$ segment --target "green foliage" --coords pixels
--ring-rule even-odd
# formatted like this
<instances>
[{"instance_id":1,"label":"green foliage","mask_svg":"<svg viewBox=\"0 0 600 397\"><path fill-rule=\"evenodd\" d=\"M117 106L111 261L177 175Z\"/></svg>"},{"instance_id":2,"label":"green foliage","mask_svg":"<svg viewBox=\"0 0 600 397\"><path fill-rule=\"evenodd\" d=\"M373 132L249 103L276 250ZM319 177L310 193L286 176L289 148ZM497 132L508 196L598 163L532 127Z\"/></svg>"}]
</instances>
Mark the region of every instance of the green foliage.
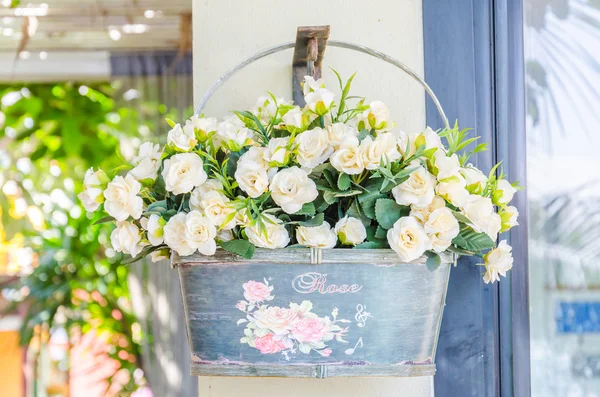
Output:
<instances>
[{"instance_id":1,"label":"green foliage","mask_svg":"<svg viewBox=\"0 0 600 397\"><path fill-rule=\"evenodd\" d=\"M222 248L228 251L248 259L252 258L255 248L248 240L238 239L237 240L233 240L226 242L221 242L220 244Z\"/></svg>"},{"instance_id":2,"label":"green foliage","mask_svg":"<svg viewBox=\"0 0 600 397\"><path fill-rule=\"evenodd\" d=\"M478 233L474 231L470 226L462 225L458 236L453 239L452 243L458 247L464 250L471 251L476 251L476 252L493 248L495 245L493 240L485 233Z\"/></svg>"},{"instance_id":3,"label":"green foliage","mask_svg":"<svg viewBox=\"0 0 600 397\"><path fill-rule=\"evenodd\" d=\"M72 83L54 84L0 85L0 98L13 98L3 101L0 111L5 117L4 127L0 125L0 147L7 149L0 156L8 156L8 166L1 170L3 179L16 181L18 185L17 197L0 196L2 223L9 239L17 233L24 235L24 243L38 254L39 262L31 274L23 276L12 288L28 292L22 296L22 303L27 312L21 332L21 343L28 344L39 329L52 330L62 326L70 332L86 332L92 330L110 335L109 342L116 347L110 351L110 356L132 375L134 370L141 367L141 343L150 336L144 334L132 311L127 282L129 270L122 260L122 256L106 249L114 223L114 218L87 215L75 195L81 192L84 173L89 167L113 169L124 163L120 156L120 141L127 142L128 135L138 135L140 114L137 110L117 107L118 86L105 83L84 85ZM26 200L29 206L40 208L45 216L45 226L36 228L25 219L11 219L9 214L16 198ZM148 210L153 213L164 210L163 203L157 203ZM155 126L150 121L147 130L154 130ZM131 375L131 383L127 388L136 388ZM158 106L150 105L154 115ZM119 356L120 350L125 350L128 354ZM29 163L27 167L17 165Z\"/></svg>"},{"instance_id":4,"label":"green foliage","mask_svg":"<svg viewBox=\"0 0 600 397\"><path fill-rule=\"evenodd\" d=\"M432 272L438 269L441 264L441 258L437 253L429 251L427 251L426 254L427 257L426 264L427 269Z\"/></svg>"},{"instance_id":5,"label":"green foliage","mask_svg":"<svg viewBox=\"0 0 600 397\"><path fill-rule=\"evenodd\" d=\"M377 221L382 228L387 229L391 229L396 221L402 217L408 215L406 207L401 206L397 204L394 200L385 198L381 198L376 201L375 210L376 217Z\"/></svg>"}]
</instances>

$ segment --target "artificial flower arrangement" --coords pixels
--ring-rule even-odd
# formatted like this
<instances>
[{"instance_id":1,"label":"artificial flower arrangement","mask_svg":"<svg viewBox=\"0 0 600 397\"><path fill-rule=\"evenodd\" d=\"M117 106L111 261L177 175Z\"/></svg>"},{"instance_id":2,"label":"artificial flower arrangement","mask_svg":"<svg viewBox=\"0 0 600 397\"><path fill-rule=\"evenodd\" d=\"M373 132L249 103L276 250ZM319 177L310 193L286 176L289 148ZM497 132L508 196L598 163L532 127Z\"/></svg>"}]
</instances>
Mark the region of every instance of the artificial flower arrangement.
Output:
<instances>
[{"instance_id":1,"label":"artificial flower arrangement","mask_svg":"<svg viewBox=\"0 0 600 397\"><path fill-rule=\"evenodd\" d=\"M485 283L497 281L513 266L511 247L503 240L496 246L497 235L517 225L518 209L508 205L519 186L496 174L497 164L487 176L468 162L471 155L487 148L456 126L438 131L406 132L396 127L385 104L348 96L353 76L345 84L337 73L341 91L340 99L322 81L306 76L303 87L306 106L300 107L272 95L261 97L250 111L237 111L220 122L211 117L193 116L182 125L167 120L171 127L164 150L158 144L144 143L130 163L114 171L112 179L102 170L88 170L85 177L85 189L80 198L87 211L103 210L106 214L98 222L115 221L117 226L110 237L114 250L132 256L131 262L150 254L153 260L168 258L172 250L182 257L193 254L212 255L220 248L250 259L257 247L271 249L292 247L375 249L392 248L401 262L409 262L427 254L427 266L433 270L439 265L441 252L449 251L459 255L476 255L483 258ZM471 143L474 149L461 154Z\"/></svg>"}]
</instances>

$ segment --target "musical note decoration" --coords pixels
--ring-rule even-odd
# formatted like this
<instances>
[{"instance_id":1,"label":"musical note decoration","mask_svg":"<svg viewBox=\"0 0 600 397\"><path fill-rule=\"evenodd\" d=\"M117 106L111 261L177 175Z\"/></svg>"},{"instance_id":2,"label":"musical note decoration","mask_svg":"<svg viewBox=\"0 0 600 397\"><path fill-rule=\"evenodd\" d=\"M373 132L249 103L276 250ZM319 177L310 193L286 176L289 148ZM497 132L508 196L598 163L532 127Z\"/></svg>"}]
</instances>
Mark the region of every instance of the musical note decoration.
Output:
<instances>
[{"instance_id":1,"label":"musical note decoration","mask_svg":"<svg viewBox=\"0 0 600 397\"><path fill-rule=\"evenodd\" d=\"M355 318L358 327L364 327L368 318L372 317L371 313L367 312L366 310L366 306L361 304L358 304L356 308L357 312L355 316Z\"/></svg>"},{"instance_id":2,"label":"musical note decoration","mask_svg":"<svg viewBox=\"0 0 600 397\"><path fill-rule=\"evenodd\" d=\"M352 348L346 349L345 352L346 355L353 355L357 348L363 347L364 345L362 337L360 337L357 342L355 346Z\"/></svg>"}]
</instances>

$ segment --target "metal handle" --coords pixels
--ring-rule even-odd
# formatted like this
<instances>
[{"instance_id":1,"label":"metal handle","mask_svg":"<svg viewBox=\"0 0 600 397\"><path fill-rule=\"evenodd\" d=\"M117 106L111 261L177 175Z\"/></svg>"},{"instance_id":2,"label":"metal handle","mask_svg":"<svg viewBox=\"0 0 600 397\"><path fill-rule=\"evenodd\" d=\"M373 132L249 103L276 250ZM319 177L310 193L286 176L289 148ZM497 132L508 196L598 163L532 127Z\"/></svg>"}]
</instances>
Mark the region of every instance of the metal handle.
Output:
<instances>
[{"instance_id":1,"label":"metal handle","mask_svg":"<svg viewBox=\"0 0 600 397\"><path fill-rule=\"evenodd\" d=\"M417 73L401 62L379 51L363 46L347 42L332 40L327 41L328 46L350 49L367 54L391 64L402 70L419 83L423 87L434 103L443 121L446 128L450 128L448 120L438 99L431 88L428 85ZM280 52L287 49L294 48L296 42L287 42L264 50L255 54L239 63L217 79L204 95L195 110L195 115L200 115L208 102L214 94L226 81L240 70L252 63L269 55Z\"/></svg>"}]
</instances>

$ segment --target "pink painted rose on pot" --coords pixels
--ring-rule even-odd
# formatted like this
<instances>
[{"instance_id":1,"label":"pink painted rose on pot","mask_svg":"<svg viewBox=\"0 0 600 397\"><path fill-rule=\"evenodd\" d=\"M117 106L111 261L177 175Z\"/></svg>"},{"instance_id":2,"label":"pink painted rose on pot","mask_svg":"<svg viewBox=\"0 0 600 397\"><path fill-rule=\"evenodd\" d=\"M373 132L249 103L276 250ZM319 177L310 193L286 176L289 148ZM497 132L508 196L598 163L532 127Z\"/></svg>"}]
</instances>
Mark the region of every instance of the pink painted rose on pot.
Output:
<instances>
[{"instance_id":1,"label":"pink painted rose on pot","mask_svg":"<svg viewBox=\"0 0 600 397\"><path fill-rule=\"evenodd\" d=\"M267 284L251 280L242 285L244 290L244 296L246 300L251 303L255 303L260 302L267 300L271 300L273 297L270 295L273 288L272 286L268 286Z\"/></svg>"},{"instance_id":2,"label":"pink painted rose on pot","mask_svg":"<svg viewBox=\"0 0 600 397\"><path fill-rule=\"evenodd\" d=\"M274 335L269 333L264 336L255 339L254 342L255 347L259 350L261 354L272 354L280 352L286 348L285 344L280 340L274 338Z\"/></svg>"},{"instance_id":3,"label":"pink painted rose on pot","mask_svg":"<svg viewBox=\"0 0 600 397\"><path fill-rule=\"evenodd\" d=\"M329 325L319 317L305 317L296 324L292 331L292 337L302 343L316 343L322 341L328 334L330 332Z\"/></svg>"}]
</instances>

